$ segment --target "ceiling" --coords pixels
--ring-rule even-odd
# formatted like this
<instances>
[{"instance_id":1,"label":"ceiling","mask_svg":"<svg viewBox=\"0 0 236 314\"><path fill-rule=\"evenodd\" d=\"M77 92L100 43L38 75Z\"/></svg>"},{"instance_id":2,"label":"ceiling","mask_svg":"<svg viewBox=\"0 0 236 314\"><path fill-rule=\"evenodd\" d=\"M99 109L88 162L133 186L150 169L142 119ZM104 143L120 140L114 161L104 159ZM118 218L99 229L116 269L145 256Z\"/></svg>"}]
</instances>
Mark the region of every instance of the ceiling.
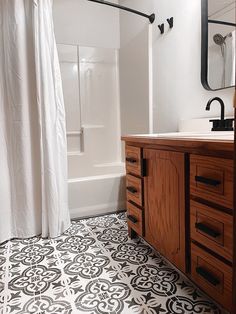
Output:
<instances>
[{"instance_id":1,"label":"ceiling","mask_svg":"<svg viewBox=\"0 0 236 314\"><path fill-rule=\"evenodd\" d=\"M213 17L216 15L220 15L221 13L233 10L235 13L236 7L236 0L209 0L209 8L208 6L209 17Z\"/></svg>"}]
</instances>

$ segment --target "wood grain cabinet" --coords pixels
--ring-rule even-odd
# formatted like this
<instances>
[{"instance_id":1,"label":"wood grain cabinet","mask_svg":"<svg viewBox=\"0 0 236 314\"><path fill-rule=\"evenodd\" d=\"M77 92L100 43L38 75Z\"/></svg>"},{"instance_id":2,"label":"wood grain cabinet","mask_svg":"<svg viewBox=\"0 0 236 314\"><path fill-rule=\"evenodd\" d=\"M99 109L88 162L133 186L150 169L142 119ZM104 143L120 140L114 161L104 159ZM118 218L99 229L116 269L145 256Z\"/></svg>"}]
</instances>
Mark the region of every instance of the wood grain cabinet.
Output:
<instances>
[{"instance_id":1,"label":"wood grain cabinet","mask_svg":"<svg viewBox=\"0 0 236 314\"><path fill-rule=\"evenodd\" d=\"M190 178L191 194L195 196L228 208L232 210L233 204L233 161L223 158L208 157L204 156L196 155L190 155Z\"/></svg>"},{"instance_id":2,"label":"wood grain cabinet","mask_svg":"<svg viewBox=\"0 0 236 314\"><path fill-rule=\"evenodd\" d=\"M192 278L196 284L206 292L210 296L227 309L230 310L232 301L232 268L217 258L200 248L196 245L192 243L191 246L191 256L192 254L191 262L192 260L191 267L192 271L191 272Z\"/></svg>"},{"instance_id":3,"label":"wood grain cabinet","mask_svg":"<svg viewBox=\"0 0 236 314\"><path fill-rule=\"evenodd\" d=\"M126 171L128 174L132 174L137 176L141 176L142 166L141 167L142 161L141 148L136 147L127 145L126 148Z\"/></svg>"},{"instance_id":4,"label":"wood grain cabinet","mask_svg":"<svg viewBox=\"0 0 236 314\"><path fill-rule=\"evenodd\" d=\"M234 240L233 231L233 159L234 143L221 141L187 140L165 138L134 136L122 137L126 142L126 163L127 213L129 233L131 237L138 235L143 237L159 252L183 272L206 293L231 313L236 313L232 307L233 297L232 293L233 279L233 244Z\"/></svg>"},{"instance_id":5,"label":"wood grain cabinet","mask_svg":"<svg viewBox=\"0 0 236 314\"><path fill-rule=\"evenodd\" d=\"M129 234L132 238L134 236L134 232L142 237L144 234L144 212L143 205L144 199L143 186L144 164L143 154L142 153L142 149L134 146L126 145L125 160L126 158L126 174L127 172L126 181L127 217L128 224Z\"/></svg>"},{"instance_id":6,"label":"wood grain cabinet","mask_svg":"<svg viewBox=\"0 0 236 314\"><path fill-rule=\"evenodd\" d=\"M130 201L137 204L137 205L142 206L143 204L143 183L142 178L138 178L132 175L127 175L126 178L126 185L127 201Z\"/></svg>"},{"instance_id":7,"label":"wood grain cabinet","mask_svg":"<svg viewBox=\"0 0 236 314\"><path fill-rule=\"evenodd\" d=\"M144 211L140 208L127 201L127 210L128 224L130 228L131 229L135 231L138 235L143 236L144 234Z\"/></svg>"},{"instance_id":8,"label":"wood grain cabinet","mask_svg":"<svg viewBox=\"0 0 236 314\"><path fill-rule=\"evenodd\" d=\"M182 153L148 149L144 149L144 157L147 163L147 174L144 179L145 203L145 239L155 248L181 270L185 271L185 193L184 154Z\"/></svg>"},{"instance_id":9,"label":"wood grain cabinet","mask_svg":"<svg viewBox=\"0 0 236 314\"><path fill-rule=\"evenodd\" d=\"M230 262L232 262L233 248L233 216L205 205L191 200L190 205L190 212L191 238L196 241L228 260Z\"/></svg>"},{"instance_id":10,"label":"wood grain cabinet","mask_svg":"<svg viewBox=\"0 0 236 314\"><path fill-rule=\"evenodd\" d=\"M190 226L191 250L190 254L191 258L191 277L201 288L229 311L232 309L232 273L233 245L233 218L232 214L233 210L233 161L229 159L191 154L190 159Z\"/></svg>"}]
</instances>

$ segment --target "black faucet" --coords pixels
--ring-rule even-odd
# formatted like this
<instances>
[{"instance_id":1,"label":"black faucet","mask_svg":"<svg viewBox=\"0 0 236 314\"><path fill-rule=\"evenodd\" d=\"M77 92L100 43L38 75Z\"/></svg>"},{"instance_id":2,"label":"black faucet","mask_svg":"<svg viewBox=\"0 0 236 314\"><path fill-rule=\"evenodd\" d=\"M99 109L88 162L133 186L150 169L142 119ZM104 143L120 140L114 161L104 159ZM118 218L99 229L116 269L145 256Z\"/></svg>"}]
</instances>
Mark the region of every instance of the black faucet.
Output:
<instances>
[{"instance_id":1,"label":"black faucet","mask_svg":"<svg viewBox=\"0 0 236 314\"><path fill-rule=\"evenodd\" d=\"M215 119L209 121L213 123L212 131L233 131L233 123L234 119L225 119L225 105L222 99L218 97L214 97L208 101L206 108L207 111L210 111L210 108L213 101L217 101L220 103L221 107L221 119Z\"/></svg>"}]
</instances>

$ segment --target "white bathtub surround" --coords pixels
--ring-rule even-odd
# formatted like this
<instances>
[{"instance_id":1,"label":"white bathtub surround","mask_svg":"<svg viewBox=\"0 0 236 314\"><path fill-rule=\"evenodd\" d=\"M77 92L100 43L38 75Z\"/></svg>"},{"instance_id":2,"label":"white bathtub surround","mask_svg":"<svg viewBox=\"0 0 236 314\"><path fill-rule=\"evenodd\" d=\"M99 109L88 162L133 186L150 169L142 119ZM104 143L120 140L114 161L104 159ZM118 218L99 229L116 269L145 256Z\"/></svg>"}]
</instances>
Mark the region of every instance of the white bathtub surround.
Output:
<instances>
[{"instance_id":1,"label":"white bathtub surround","mask_svg":"<svg viewBox=\"0 0 236 314\"><path fill-rule=\"evenodd\" d=\"M42 233L43 237L55 237L59 235L69 227L70 223L67 199L67 180L65 116L59 65L54 37L52 15L52 0L0 0L0 75L1 79L0 84L0 171L1 175L0 190L1 217L0 222L0 242L15 237L30 237Z\"/></svg>"},{"instance_id":2,"label":"white bathtub surround","mask_svg":"<svg viewBox=\"0 0 236 314\"><path fill-rule=\"evenodd\" d=\"M98 169L92 168L94 175L89 175L85 177L70 179L68 188L69 190L69 205L71 217L74 218L92 216L123 210L126 208L125 201L125 178L124 167L121 163L120 165L107 167L107 169L102 168ZM108 174L102 174L106 172Z\"/></svg>"},{"instance_id":3,"label":"white bathtub surround","mask_svg":"<svg viewBox=\"0 0 236 314\"><path fill-rule=\"evenodd\" d=\"M69 205L71 217L76 218L97 215L121 210L125 208L125 191L124 176L125 174L124 165L121 161L120 120L119 83L118 52L116 49L110 49L58 44L59 57L61 69L67 120L68 158L68 173ZM77 73L74 69L78 69Z\"/></svg>"}]
</instances>

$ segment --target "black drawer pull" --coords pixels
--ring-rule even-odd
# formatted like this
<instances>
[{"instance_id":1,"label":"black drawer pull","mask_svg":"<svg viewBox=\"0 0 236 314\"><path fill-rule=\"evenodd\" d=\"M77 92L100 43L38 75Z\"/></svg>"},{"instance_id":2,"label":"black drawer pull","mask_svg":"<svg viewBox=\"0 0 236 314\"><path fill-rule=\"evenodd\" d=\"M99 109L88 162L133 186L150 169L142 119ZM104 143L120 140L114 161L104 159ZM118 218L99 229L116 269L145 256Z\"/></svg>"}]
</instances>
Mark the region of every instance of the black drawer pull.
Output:
<instances>
[{"instance_id":1,"label":"black drawer pull","mask_svg":"<svg viewBox=\"0 0 236 314\"><path fill-rule=\"evenodd\" d=\"M141 176L143 177L147 176L147 159L141 159Z\"/></svg>"},{"instance_id":2,"label":"black drawer pull","mask_svg":"<svg viewBox=\"0 0 236 314\"><path fill-rule=\"evenodd\" d=\"M199 275L205 279L210 283L215 286L216 286L220 284L220 280L215 277L210 273L202 267L198 267L197 266L196 271Z\"/></svg>"},{"instance_id":3,"label":"black drawer pull","mask_svg":"<svg viewBox=\"0 0 236 314\"><path fill-rule=\"evenodd\" d=\"M196 223L195 225L196 229L197 229L214 238L216 238L220 236L221 234L220 232L216 231L213 229L202 223Z\"/></svg>"},{"instance_id":4,"label":"black drawer pull","mask_svg":"<svg viewBox=\"0 0 236 314\"><path fill-rule=\"evenodd\" d=\"M195 176L195 181L198 182L206 184L206 185L217 186L221 184L221 181L209 178L208 178L201 176Z\"/></svg>"},{"instance_id":5,"label":"black drawer pull","mask_svg":"<svg viewBox=\"0 0 236 314\"><path fill-rule=\"evenodd\" d=\"M129 186L128 185L127 190L133 194L136 194L138 192L136 188L131 186Z\"/></svg>"},{"instance_id":6,"label":"black drawer pull","mask_svg":"<svg viewBox=\"0 0 236 314\"><path fill-rule=\"evenodd\" d=\"M128 220L129 220L133 223L136 224L138 222L137 218L131 215L129 215L127 216Z\"/></svg>"},{"instance_id":7,"label":"black drawer pull","mask_svg":"<svg viewBox=\"0 0 236 314\"><path fill-rule=\"evenodd\" d=\"M126 160L127 162L132 163L137 163L137 159L131 157L127 157Z\"/></svg>"}]
</instances>

